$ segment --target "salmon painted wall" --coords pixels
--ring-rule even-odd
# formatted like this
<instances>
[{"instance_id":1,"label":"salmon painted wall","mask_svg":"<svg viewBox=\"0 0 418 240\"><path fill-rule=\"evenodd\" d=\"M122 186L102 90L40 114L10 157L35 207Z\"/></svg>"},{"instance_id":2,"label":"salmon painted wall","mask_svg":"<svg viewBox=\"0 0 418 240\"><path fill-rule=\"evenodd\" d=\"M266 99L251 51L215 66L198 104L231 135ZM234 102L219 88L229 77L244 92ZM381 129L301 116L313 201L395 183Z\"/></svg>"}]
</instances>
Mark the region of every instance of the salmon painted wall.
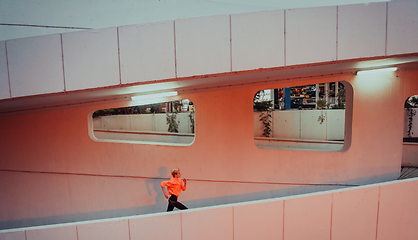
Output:
<instances>
[{"instance_id":1,"label":"salmon painted wall","mask_svg":"<svg viewBox=\"0 0 418 240\"><path fill-rule=\"evenodd\" d=\"M209 91L184 93L180 97L192 99L196 107L196 138L194 143L187 147L97 142L90 139L88 131L88 116L93 110L116 107L127 103L107 103L4 115L0 116L0 200L0 229L8 228L148 213L166 211L166 202L158 184L169 175L170 168L180 167L183 177L190 179L187 190L180 195L180 200L190 208L273 197L342 187L333 185L308 185L320 183L335 183L362 184L397 179L400 170L402 153L403 119L403 105L406 98L418 92L418 70L401 70L397 73L390 73L361 77L353 75L318 79L309 78L290 82L280 82L262 85L253 85ZM323 152L288 150L259 149L254 145L252 101L254 93L261 89L293 86L334 81L346 81L353 86L353 100L351 146L346 152Z\"/></svg>"}]
</instances>

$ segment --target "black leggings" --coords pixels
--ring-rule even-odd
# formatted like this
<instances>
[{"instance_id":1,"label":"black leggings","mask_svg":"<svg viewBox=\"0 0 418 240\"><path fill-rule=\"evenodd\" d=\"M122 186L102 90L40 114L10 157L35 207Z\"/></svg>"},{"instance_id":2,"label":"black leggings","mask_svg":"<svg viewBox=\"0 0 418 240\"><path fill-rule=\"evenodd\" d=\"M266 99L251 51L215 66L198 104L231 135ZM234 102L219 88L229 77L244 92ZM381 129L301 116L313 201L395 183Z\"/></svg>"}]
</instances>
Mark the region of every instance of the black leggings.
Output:
<instances>
[{"instance_id":1,"label":"black leggings","mask_svg":"<svg viewBox=\"0 0 418 240\"><path fill-rule=\"evenodd\" d=\"M178 208L178 209L182 210L189 209L181 203L177 201L177 196L173 195L172 194L168 200L168 203L167 212L172 211L173 211L174 207Z\"/></svg>"}]
</instances>

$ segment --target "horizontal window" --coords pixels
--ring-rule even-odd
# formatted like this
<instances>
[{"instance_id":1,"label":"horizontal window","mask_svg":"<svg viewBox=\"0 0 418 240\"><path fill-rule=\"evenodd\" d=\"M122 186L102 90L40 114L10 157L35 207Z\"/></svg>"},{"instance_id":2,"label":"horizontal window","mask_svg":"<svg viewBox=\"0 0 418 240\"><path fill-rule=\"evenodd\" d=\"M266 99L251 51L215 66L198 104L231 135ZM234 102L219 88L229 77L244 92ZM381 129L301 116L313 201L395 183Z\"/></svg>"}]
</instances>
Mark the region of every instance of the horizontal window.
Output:
<instances>
[{"instance_id":1,"label":"horizontal window","mask_svg":"<svg viewBox=\"0 0 418 240\"><path fill-rule=\"evenodd\" d=\"M92 115L91 138L96 141L137 143L144 144L171 145L188 146L194 142L195 136L195 109L193 103L187 99L181 100L143 105L104 109L97 110Z\"/></svg>"},{"instance_id":2,"label":"horizontal window","mask_svg":"<svg viewBox=\"0 0 418 240\"><path fill-rule=\"evenodd\" d=\"M312 85L262 90L258 91L254 96L254 139L256 146L260 148L279 149L292 149L326 151L345 151L350 145L347 139L352 137L346 133L351 132L352 92L351 85L346 82L333 82L331 83L320 83Z\"/></svg>"}]
</instances>

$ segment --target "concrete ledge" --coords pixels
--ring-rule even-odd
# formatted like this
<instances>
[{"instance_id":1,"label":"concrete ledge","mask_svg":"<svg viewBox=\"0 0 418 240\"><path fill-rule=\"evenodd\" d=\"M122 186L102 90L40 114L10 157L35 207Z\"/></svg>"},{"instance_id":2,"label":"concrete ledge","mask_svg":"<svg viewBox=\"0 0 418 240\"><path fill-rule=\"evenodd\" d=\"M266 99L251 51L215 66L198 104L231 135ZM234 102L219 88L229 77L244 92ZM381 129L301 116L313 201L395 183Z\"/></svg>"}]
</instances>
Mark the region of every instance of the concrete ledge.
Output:
<instances>
[{"instance_id":1,"label":"concrete ledge","mask_svg":"<svg viewBox=\"0 0 418 240\"><path fill-rule=\"evenodd\" d=\"M251 236L263 236L263 239L286 239L291 238L308 239L313 236L317 239L329 239L331 232L332 238L345 239L413 239L418 233L418 223L414 220L418 212L414 206L418 200L418 178L348 188L341 190L335 190L278 198L209 207L166 213L159 213L128 217L26 228L5 230L0 231L0 240L19 240L54 239L58 236L62 239L138 239L149 238L163 239L169 236L180 239L251 239Z\"/></svg>"}]
</instances>

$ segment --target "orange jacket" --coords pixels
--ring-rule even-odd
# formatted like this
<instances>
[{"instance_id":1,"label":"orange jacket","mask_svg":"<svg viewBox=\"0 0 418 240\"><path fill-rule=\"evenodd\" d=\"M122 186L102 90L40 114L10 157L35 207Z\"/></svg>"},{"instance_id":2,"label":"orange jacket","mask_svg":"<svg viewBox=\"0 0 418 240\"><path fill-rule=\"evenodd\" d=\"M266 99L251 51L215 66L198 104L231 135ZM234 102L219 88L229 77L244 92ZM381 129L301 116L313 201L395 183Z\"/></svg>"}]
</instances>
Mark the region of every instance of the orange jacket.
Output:
<instances>
[{"instance_id":1,"label":"orange jacket","mask_svg":"<svg viewBox=\"0 0 418 240\"><path fill-rule=\"evenodd\" d=\"M183 185L183 181L181 179L172 177L170 180L161 182L161 187L162 187L166 186L169 194L172 195L174 194L175 195L178 197L180 195L181 191L185 191L186 189L187 188Z\"/></svg>"}]
</instances>

